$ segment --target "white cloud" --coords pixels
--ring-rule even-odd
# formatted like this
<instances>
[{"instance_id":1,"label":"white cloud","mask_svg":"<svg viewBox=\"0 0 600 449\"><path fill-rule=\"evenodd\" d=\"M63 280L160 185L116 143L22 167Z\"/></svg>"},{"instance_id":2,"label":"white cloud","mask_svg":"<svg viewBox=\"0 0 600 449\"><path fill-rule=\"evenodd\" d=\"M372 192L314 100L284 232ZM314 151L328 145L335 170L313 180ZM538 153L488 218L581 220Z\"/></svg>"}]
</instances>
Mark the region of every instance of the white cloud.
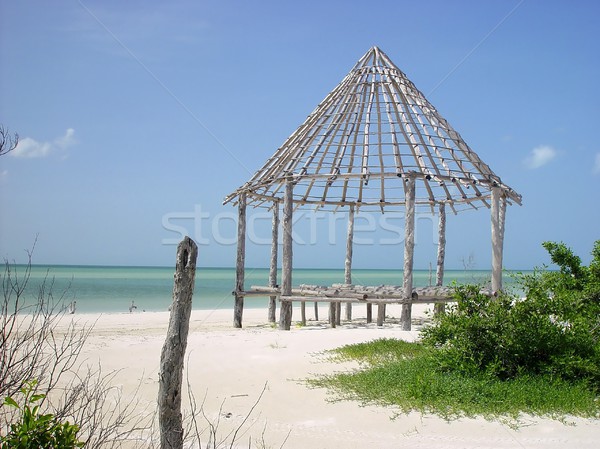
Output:
<instances>
[{"instance_id":1,"label":"white cloud","mask_svg":"<svg viewBox=\"0 0 600 449\"><path fill-rule=\"evenodd\" d=\"M51 144L47 142L42 143L28 137L20 139L17 146L10 154L15 157L28 158L32 158L45 157L50 153L51 149Z\"/></svg>"},{"instance_id":2,"label":"white cloud","mask_svg":"<svg viewBox=\"0 0 600 449\"><path fill-rule=\"evenodd\" d=\"M58 139L56 139L55 144L60 148L64 150L65 150L70 147L76 143L77 143L75 137L74 138L75 130L72 128L68 128L64 136Z\"/></svg>"},{"instance_id":3,"label":"white cloud","mask_svg":"<svg viewBox=\"0 0 600 449\"><path fill-rule=\"evenodd\" d=\"M592 174L600 174L600 153L595 154L595 158L592 172L594 173Z\"/></svg>"},{"instance_id":4,"label":"white cloud","mask_svg":"<svg viewBox=\"0 0 600 449\"><path fill-rule=\"evenodd\" d=\"M545 145L540 145L542 146L535 147L524 161L526 166L531 169L536 169L548 163L556 157L557 151L553 148L549 146Z\"/></svg>"},{"instance_id":5,"label":"white cloud","mask_svg":"<svg viewBox=\"0 0 600 449\"><path fill-rule=\"evenodd\" d=\"M76 142L74 129L69 128L62 137L55 139L54 142L39 142L31 138L27 137L20 139L18 145L10 154L15 157L26 158L41 158L46 157L55 152L60 151L65 152L69 147L73 146Z\"/></svg>"}]
</instances>

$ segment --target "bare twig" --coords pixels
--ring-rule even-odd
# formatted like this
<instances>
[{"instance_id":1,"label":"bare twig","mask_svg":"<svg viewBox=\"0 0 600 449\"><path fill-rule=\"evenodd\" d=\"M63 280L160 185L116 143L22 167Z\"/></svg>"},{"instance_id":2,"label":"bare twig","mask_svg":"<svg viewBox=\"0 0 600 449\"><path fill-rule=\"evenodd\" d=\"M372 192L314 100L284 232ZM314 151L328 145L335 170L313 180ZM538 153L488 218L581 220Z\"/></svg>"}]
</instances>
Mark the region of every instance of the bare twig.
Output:
<instances>
[{"instance_id":1,"label":"bare twig","mask_svg":"<svg viewBox=\"0 0 600 449\"><path fill-rule=\"evenodd\" d=\"M230 449L232 449L234 444L237 439L237 436L239 432L243 427L248 420L251 415L260 402L267 388L268 383L266 381L259 396L248 412L244 418L242 422L236 429L231 440Z\"/></svg>"},{"instance_id":2,"label":"bare twig","mask_svg":"<svg viewBox=\"0 0 600 449\"><path fill-rule=\"evenodd\" d=\"M221 404L216 418L212 419L207 416L205 409L206 393L200 406L197 405L195 396L193 393L189 377L189 372L187 372L186 379L191 412L188 425L188 431L193 430L193 435L188 435L188 440L191 438L198 448L213 449L219 449L226 448L233 449L240 436L246 433L249 429L246 425L260 402L269 384L265 383L259 396L244 417L241 423L232 430L224 435L219 436L219 430L223 413L224 400ZM261 435L260 446L256 446L262 448L266 447L264 436L266 429L266 423ZM201 429L197 417L201 415L206 423L206 429ZM206 432L208 433L206 443L203 447L201 437ZM291 431L289 431L281 446L282 449L290 435ZM248 448L252 447L252 437L248 438Z\"/></svg>"},{"instance_id":3,"label":"bare twig","mask_svg":"<svg viewBox=\"0 0 600 449\"><path fill-rule=\"evenodd\" d=\"M0 124L0 156L4 155L15 149L17 147L19 140L19 135L16 133L12 135L7 128Z\"/></svg>"},{"instance_id":4,"label":"bare twig","mask_svg":"<svg viewBox=\"0 0 600 449\"><path fill-rule=\"evenodd\" d=\"M29 259L24 269L5 260L4 272L0 273L3 296L0 300L0 398L16 396L26 383L36 379L36 391L45 395L45 399L40 404L46 413L51 413L59 420L71 420L82 428L78 437L86 442L86 448L120 448L125 441L138 447L149 447L148 440L152 440L152 414L139 412L138 389L131 396L123 396L120 390L112 385L117 372L103 373L100 365L96 368L80 368L80 354L94 326L84 326L74 320L64 323L66 318L63 303L67 290L56 298L53 293L54 281L46 274L35 295L31 295L29 285L32 271L31 252L27 252ZM12 407L4 407L0 401L0 434L5 434L16 415ZM149 431L150 435L145 441L141 437Z\"/></svg>"}]
</instances>

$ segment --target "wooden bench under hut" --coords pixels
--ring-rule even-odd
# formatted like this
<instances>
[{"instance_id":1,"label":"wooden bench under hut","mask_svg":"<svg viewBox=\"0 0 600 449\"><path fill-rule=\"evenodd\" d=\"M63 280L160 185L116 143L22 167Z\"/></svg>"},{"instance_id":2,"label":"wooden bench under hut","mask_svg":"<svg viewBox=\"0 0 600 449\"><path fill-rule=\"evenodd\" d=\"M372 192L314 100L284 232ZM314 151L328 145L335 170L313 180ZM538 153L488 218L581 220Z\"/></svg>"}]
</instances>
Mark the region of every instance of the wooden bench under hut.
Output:
<instances>
[{"instance_id":1,"label":"wooden bench under hut","mask_svg":"<svg viewBox=\"0 0 600 449\"><path fill-rule=\"evenodd\" d=\"M268 320L275 322L277 299L280 303L279 329L290 330L293 302L301 303L302 321L306 321L304 303L309 302L328 302L330 306L330 322L335 326L339 321L342 303L346 303L346 319L351 318L353 304L366 304L369 319L372 304L378 305L377 323L382 326L385 316L385 305L391 303L402 304L401 328L411 330L412 303L444 303L451 300L449 289L443 286L446 235L446 213L449 208L454 213L484 207L491 210L492 270L491 290L497 293L502 287L502 261L506 204L521 203L521 196L503 182L477 155L406 76L378 47L372 47L357 63L346 77L329 94L251 179L225 198L224 204L231 203L238 206L238 231L234 317L234 327L242 327L244 298L250 296L270 296ZM292 286L293 259L292 228L294 210L301 207L336 212L347 211L348 220L344 283L327 286ZM404 210L405 226L402 286L361 286L352 284L352 256L355 214L370 211L379 212ZM245 288L246 209L249 205L269 208L272 212L272 238L269 286ZM415 212L420 207L439 217L436 287L413 289ZM280 209L282 209L282 244L281 283L277 280Z\"/></svg>"},{"instance_id":2,"label":"wooden bench under hut","mask_svg":"<svg viewBox=\"0 0 600 449\"><path fill-rule=\"evenodd\" d=\"M250 290L238 293L245 297L260 296L274 296L282 302L300 302L301 324L306 326L306 310L305 306L307 302L314 302L315 320L319 320L318 303L329 303L329 322L332 327L341 324L340 304L367 304L367 323L372 323L372 305L378 305L377 325L382 326L385 319L385 304L414 304L418 303L425 304L443 304L452 301L452 289L448 287L427 287L414 289L410 300L406 300L402 286L391 286L387 285L373 286L367 286L347 284L334 284L330 286L325 286L301 284L296 288L292 288L290 296L282 296L280 287L251 286ZM351 321L351 316L347 316L347 320ZM347 307L347 311L352 309Z\"/></svg>"}]
</instances>

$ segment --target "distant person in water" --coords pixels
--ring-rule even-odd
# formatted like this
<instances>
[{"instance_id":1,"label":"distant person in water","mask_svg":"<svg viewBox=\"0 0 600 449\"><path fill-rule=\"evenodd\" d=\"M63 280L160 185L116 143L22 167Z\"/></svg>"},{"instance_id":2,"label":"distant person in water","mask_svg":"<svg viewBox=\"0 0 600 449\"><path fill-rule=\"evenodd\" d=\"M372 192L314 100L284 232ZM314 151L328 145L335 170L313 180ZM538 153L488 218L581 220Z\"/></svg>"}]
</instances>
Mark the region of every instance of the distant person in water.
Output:
<instances>
[{"instance_id":1,"label":"distant person in water","mask_svg":"<svg viewBox=\"0 0 600 449\"><path fill-rule=\"evenodd\" d=\"M132 299L131 304L129 308L129 312L131 313L138 308L137 307L135 304L134 299L133 301Z\"/></svg>"},{"instance_id":2,"label":"distant person in water","mask_svg":"<svg viewBox=\"0 0 600 449\"><path fill-rule=\"evenodd\" d=\"M76 310L76 301L73 301L69 304L68 309L69 314L74 314Z\"/></svg>"}]
</instances>

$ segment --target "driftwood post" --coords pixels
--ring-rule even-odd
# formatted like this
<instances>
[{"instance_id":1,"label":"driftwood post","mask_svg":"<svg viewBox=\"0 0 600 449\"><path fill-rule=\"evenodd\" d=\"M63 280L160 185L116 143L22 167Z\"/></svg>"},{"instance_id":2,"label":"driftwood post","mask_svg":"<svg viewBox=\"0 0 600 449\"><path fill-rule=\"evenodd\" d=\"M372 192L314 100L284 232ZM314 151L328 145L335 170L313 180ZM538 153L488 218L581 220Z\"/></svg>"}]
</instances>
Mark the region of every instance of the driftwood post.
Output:
<instances>
[{"instance_id":1,"label":"driftwood post","mask_svg":"<svg viewBox=\"0 0 600 449\"><path fill-rule=\"evenodd\" d=\"M305 302L301 302L300 306L301 310L301 325L304 326L306 325L306 304Z\"/></svg>"},{"instance_id":2,"label":"driftwood post","mask_svg":"<svg viewBox=\"0 0 600 449\"><path fill-rule=\"evenodd\" d=\"M501 193L499 201L499 212L498 210L499 228L500 252L501 268L503 265L503 249L504 245L505 225L506 209L507 203L505 194ZM502 275L501 273L500 282L500 288L502 288Z\"/></svg>"},{"instance_id":3,"label":"driftwood post","mask_svg":"<svg viewBox=\"0 0 600 449\"><path fill-rule=\"evenodd\" d=\"M336 318L337 312L337 307L335 302L330 302L329 309L329 322L331 327L335 329L337 322L337 316Z\"/></svg>"},{"instance_id":4,"label":"driftwood post","mask_svg":"<svg viewBox=\"0 0 600 449\"><path fill-rule=\"evenodd\" d=\"M245 251L246 229L246 194L242 192L239 196L238 211L237 247L236 268L235 304L234 305L234 328L242 328L242 321L244 302L244 297L242 293L244 290L245 264Z\"/></svg>"},{"instance_id":5,"label":"driftwood post","mask_svg":"<svg viewBox=\"0 0 600 449\"><path fill-rule=\"evenodd\" d=\"M161 354L158 400L161 449L181 449L183 445L183 427L181 409L181 395L184 359L188 335L194 285L197 254L198 250L194 241L186 236L179 245L177 250L176 271L174 277L173 298L167 335Z\"/></svg>"},{"instance_id":6,"label":"driftwood post","mask_svg":"<svg viewBox=\"0 0 600 449\"><path fill-rule=\"evenodd\" d=\"M386 308L386 304L384 303L380 303L379 305L378 303L377 316L377 326L382 327L385 320Z\"/></svg>"},{"instance_id":7,"label":"driftwood post","mask_svg":"<svg viewBox=\"0 0 600 449\"><path fill-rule=\"evenodd\" d=\"M269 286L273 288L277 287L278 241L279 215L279 202L275 201L273 204L272 233L272 240L270 266L269 281ZM276 323L276 296L271 296L269 300L268 315L268 321L272 323Z\"/></svg>"},{"instance_id":8,"label":"driftwood post","mask_svg":"<svg viewBox=\"0 0 600 449\"><path fill-rule=\"evenodd\" d=\"M352 268L353 246L354 218L354 206L351 205L349 209L348 221L347 234L347 238L345 266L345 284L352 284L352 273L351 275ZM352 318L352 304L347 302L346 307L346 320L351 322Z\"/></svg>"},{"instance_id":9,"label":"driftwood post","mask_svg":"<svg viewBox=\"0 0 600 449\"><path fill-rule=\"evenodd\" d=\"M415 217L415 177L410 174L406 180L405 201L406 212L405 219L405 237L403 283L404 297L410 302L402 305L401 320L401 326L402 330L411 331L412 300L413 284L414 237Z\"/></svg>"},{"instance_id":10,"label":"driftwood post","mask_svg":"<svg viewBox=\"0 0 600 449\"><path fill-rule=\"evenodd\" d=\"M445 257L446 235L445 237L446 224L445 203L440 203L439 206L438 240L437 258L436 277L436 286L443 286L444 269L445 261ZM445 312L445 303L439 303L434 305L434 314L440 314Z\"/></svg>"},{"instance_id":11,"label":"driftwood post","mask_svg":"<svg viewBox=\"0 0 600 449\"><path fill-rule=\"evenodd\" d=\"M282 269L282 278L281 297L291 296L292 284L293 250L292 230L293 212L293 184L291 178L286 181L284 201L283 204L283 213L282 230L283 234ZM279 329L284 330L290 330L292 315L292 303L289 301L282 301L280 307L280 314Z\"/></svg>"},{"instance_id":12,"label":"driftwood post","mask_svg":"<svg viewBox=\"0 0 600 449\"><path fill-rule=\"evenodd\" d=\"M502 268L503 246L503 229L504 213L501 213L502 207L501 202L505 201L499 187L492 187L491 192L491 229L492 251L492 282L491 284L492 292L499 292L502 288Z\"/></svg>"},{"instance_id":13,"label":"driftwood post","mask_svg":"<svg viewBox=\"0 0 600 449\"><path fill-rule=\"evenodd\" d=\"M341 314L342 304L341 302L337 302L336 304L335 302L336 310L335 321L337 325L341 325Z\"/></svg>"}]
</instances>

